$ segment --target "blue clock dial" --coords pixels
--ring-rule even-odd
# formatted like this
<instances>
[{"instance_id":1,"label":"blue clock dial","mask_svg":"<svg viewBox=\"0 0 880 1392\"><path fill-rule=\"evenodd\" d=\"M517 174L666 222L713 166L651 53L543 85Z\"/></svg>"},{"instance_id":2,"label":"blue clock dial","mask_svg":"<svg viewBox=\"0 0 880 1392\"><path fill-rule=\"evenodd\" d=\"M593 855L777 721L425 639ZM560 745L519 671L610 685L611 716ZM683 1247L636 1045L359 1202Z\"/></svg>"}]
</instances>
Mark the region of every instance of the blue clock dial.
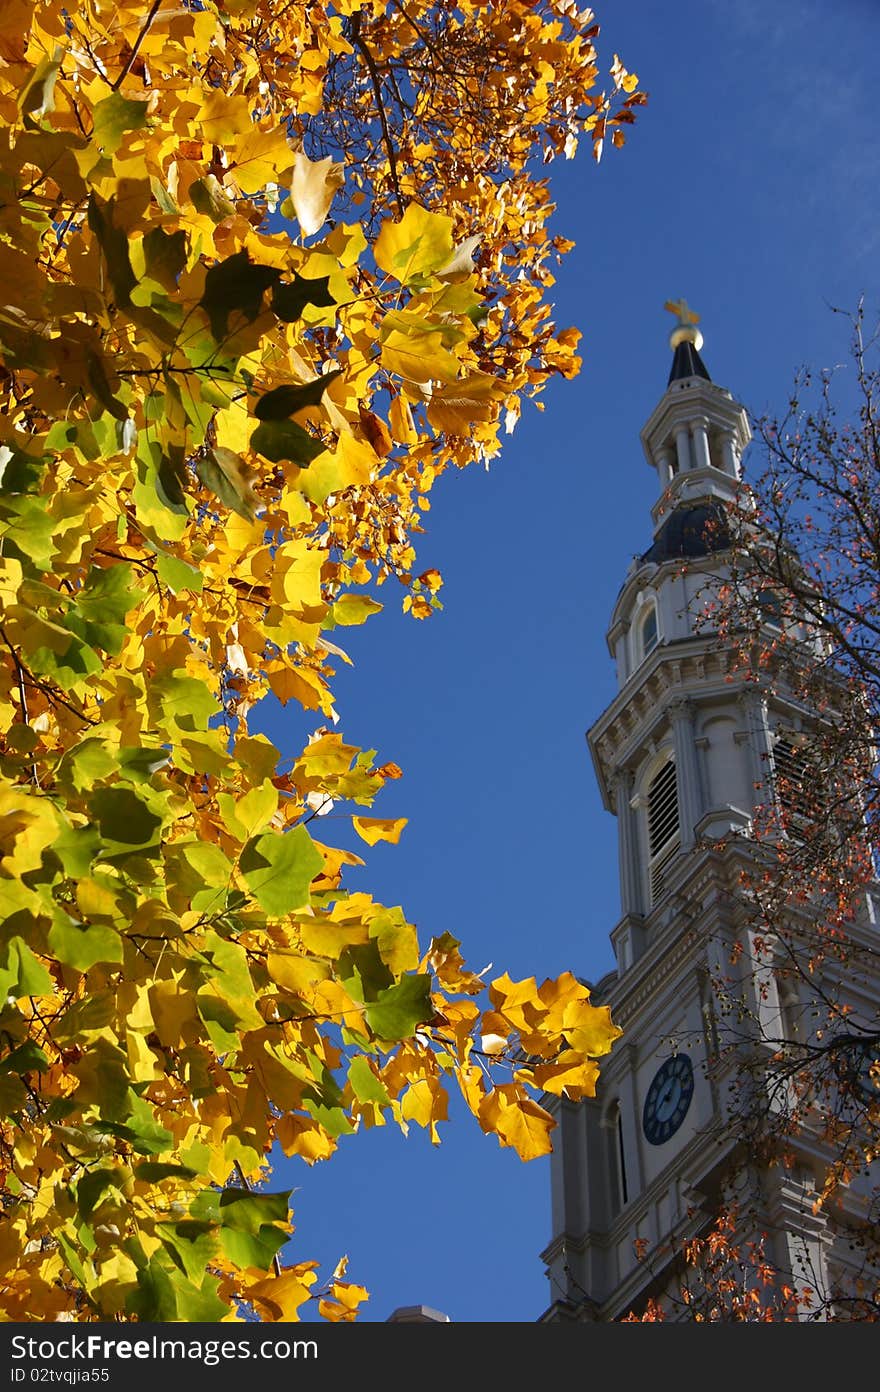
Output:
<instances>
[{"instance_id":1,"label":"blue clock dial","mask_svg":"<svg viewBox=\"0 0 880 1392\"><path fill-rule=\"evenodd\" d=\"M664 1061L653 1078L646 1095L643 1112L643 1128L645 1136L650 1144L661 1145L677 1131L686 1116L694 1090L694 1079L692 1063L688 1055L674 1055Z\"/></svg>"}]
</instances>

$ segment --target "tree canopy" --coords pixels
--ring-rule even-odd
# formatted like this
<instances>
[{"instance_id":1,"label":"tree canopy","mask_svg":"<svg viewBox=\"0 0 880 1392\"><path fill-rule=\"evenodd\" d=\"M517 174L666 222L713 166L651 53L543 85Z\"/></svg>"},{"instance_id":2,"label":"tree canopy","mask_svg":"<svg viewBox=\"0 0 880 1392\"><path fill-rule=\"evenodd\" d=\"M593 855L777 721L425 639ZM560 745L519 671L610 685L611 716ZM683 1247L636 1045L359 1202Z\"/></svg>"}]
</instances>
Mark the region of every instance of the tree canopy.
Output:
<instances>
[{"instance_id":1,"label":"tree canopy","mask_svg":"<svg viewBox=\"0 0 880 1392\"><path fill-rule=\"evenodd\" d=\"M500 434L554 373L575 374L577 333L555 328L545 294L567 242L547 232L552 205L540 164L622 136L643 96L615 54L602 91L592 15L567 0L287 3L283 0L7 1L0 10L0 579L4 612L0 629L0 1160L4 1221L0 1229L0 1285L7 1317L152 1320L289 1319L316 1293L327 1319L352 1319L366 1292L339 1269L322 1284L306 1252L289 1261L290 1195L265 1188L272 1147L310 1164L330 1157L342 1136L386 1121L438 1130L452 1082L484 1128L525 1158L547 1153L552 1122L537 1100L542 1090L575 1098L593 1094L600 1058L619 1032L578 979L486 981L469 971L451 933L421 945L405 915L347 887L346 870L361 859L316 837L315 817L332 802L346 811L365 847L398 840L405 822L374 813L373 802L400 769L346 742L333 705L334 666L348 661L338 633L381 610L377 589L393 578L416 619L438 607L439 572L418 570L415 545L434 481L447 467L496 457ZM312 724L296 747L279 751L247 721L269 692Z\"/></svg>"}]
</instances>

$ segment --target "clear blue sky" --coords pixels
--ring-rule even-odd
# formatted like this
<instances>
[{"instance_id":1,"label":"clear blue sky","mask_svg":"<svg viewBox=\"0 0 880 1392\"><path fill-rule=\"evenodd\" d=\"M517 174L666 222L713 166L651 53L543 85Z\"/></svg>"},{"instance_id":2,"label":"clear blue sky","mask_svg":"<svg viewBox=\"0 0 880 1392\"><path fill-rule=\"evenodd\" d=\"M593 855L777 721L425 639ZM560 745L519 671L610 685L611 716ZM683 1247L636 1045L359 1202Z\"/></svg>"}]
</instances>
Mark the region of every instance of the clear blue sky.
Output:
<instances>
[{"instance_id":1,"label":"clear blue sky","mask_svg":"<svg viewBox=\"0 0 880 1392\"><path fill-rule=\"evenodd\" d=\"M596 0L604 54L617 50L651 96L625 147L594 168L588 155L550 167L558 210L551 230L577 240L553 290L557 324L581 327L585 360L581 378L549 389L543 414L530 407L497 463L440 479L420 546L420 563L444 572L443 612L422 624L399 614L400 592L385 586L386 611L343 637L356 665L337 678L339 725L346 738L403 766L405 779L388 786L375 814L410 818L399 847L377 846L352 884L405 909L425 942L448 929L463 940L470 965L541 979L567 969L596 981L613 964L607 937L619 916L615 824L599 803L583 735L615 691L603 634L630 557L648 547L655 478L643 458L638 433L665 387L669 357L664 299L684 296L701 315L708 371L754 412L782 408L798 364L828 365L845 357L845 327L826 305L878 307L880 148L875 99L880 16L877 0ZM534 1321L551 1298L538 1254L550 1236L548 1163L521 1164L456 1107L438 1149L415 1127L407 1139L390 1127L345 1139L331 1161L313 1168L280 1159L272 1185L292 1186L296 1234L290 1258L318 1258L326 1277L343 1252L350 1257L349 1276L372 1290L362 1319L382 1322L396 1305L429 1303L458 1321ZM278 709L264 729L285 752L301 734ZM341 823L320 826L329 841Z\"/></svg>"}]
</instances>

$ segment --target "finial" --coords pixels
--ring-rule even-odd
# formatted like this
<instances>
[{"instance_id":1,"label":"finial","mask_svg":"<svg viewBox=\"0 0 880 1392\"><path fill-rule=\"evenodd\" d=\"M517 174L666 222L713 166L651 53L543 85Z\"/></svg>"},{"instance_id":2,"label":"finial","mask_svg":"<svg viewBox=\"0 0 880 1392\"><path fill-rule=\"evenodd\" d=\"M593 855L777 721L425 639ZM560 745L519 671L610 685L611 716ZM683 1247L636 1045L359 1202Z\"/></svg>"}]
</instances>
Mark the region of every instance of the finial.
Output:
<instances>
[{"instance_id":1,"label":"finial","mask_svg":"<svg viewBox=\"0 0 880 1392\"><path fill-rule=\"evenodd\" d=\"M683 298L677 301L669 301L665 302L664 308L678 317L678 322L669 339L670 347L674 350L682 343L688 342L692 344L698 353L704 342L702 332L696 326L699 321L699 316L689 309L686 301Z\"/></svg>"}]
</instances>

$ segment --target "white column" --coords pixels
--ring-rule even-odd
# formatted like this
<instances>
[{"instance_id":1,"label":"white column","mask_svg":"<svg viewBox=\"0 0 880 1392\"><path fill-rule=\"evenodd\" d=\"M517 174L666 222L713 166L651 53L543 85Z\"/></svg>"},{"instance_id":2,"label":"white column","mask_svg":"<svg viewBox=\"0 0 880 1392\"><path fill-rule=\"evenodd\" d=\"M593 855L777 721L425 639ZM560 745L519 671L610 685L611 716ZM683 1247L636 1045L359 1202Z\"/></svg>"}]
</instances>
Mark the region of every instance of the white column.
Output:
<instances>
[{"instance_id":1,"label":"white column","mask_svg":"<svg viewBox=\"0 0 880 1392\"><path fill-rule=\"evenodd\" d=\"M675 436L678 464L678 473L684 473L690 470L691 466L690 434L687 426L683 425L676 430Z\"/></svg>"},{"instance_id":2,"label":"white column","mask_svg":"<svg viewBox=\"0 0 880 1392\"><path fill-rule=\"evenodd\" d=\"M767 702L766 697L756 689L748 688L738 698L742 710L747 736L747 746L749 753L749 772L753 795L754 806L767 806L771 801L772 752Z\"/></svg>"},{"instance_id":3,"label":"white column","mask_svg":"<svg viewBox=\"0 0 880 1392\"><path fill-rule=\"evenodd\" d=\"M674 452L670 446L666 445L656 449L655 458L661 488L666 489L671 483L675 473L674 462Z\"/></svg>"},{"instance_id":4,"label":"white column","mask_svg":"<svg viewBox=\"0 0 880 1392\"><path fill-rule=\"evenodd\" d=\"M694 468L699 469L708 469L711 465L711 461L708 437L708 422L703 417L692 422L692 429L694 460Z\"/></svg>"},{"instance_id":5,"label":"white column","mask_svg":"<svg viewBox=\"0 0 880 1392\"><path fill-rule=\"evenodd\" d=\"M689 700L681 699L673 702L669 708L676 764L682 849L693 847L695 840L694 829L704 810L694 733L694 719L695 707Z\"/></svg>"},{"instance_id":6,"label":"white column","mask_svg":"<svg viewBox=\"0 0 880 1392\"><path fill-rule=\"evenodd\" d=\"M726 431L722 438L722 458L724 471L735 478L739 478L739 467L735 447L733 431Z\"/></svg>"},{"instance_id":7,"label":"white column","mask_svg":"<svg viewBox=\"0 0 880 1392\"><path fill-rule=\"evenodd\" d=\"M620 769L614 774L615 804L618 828L618 844L621 908L623 915L641 915L644 911L642 899L642 878L639 851L637 817L631 805L633 786L633 775L628 769Z\"/></svg>"}]
</instances>

